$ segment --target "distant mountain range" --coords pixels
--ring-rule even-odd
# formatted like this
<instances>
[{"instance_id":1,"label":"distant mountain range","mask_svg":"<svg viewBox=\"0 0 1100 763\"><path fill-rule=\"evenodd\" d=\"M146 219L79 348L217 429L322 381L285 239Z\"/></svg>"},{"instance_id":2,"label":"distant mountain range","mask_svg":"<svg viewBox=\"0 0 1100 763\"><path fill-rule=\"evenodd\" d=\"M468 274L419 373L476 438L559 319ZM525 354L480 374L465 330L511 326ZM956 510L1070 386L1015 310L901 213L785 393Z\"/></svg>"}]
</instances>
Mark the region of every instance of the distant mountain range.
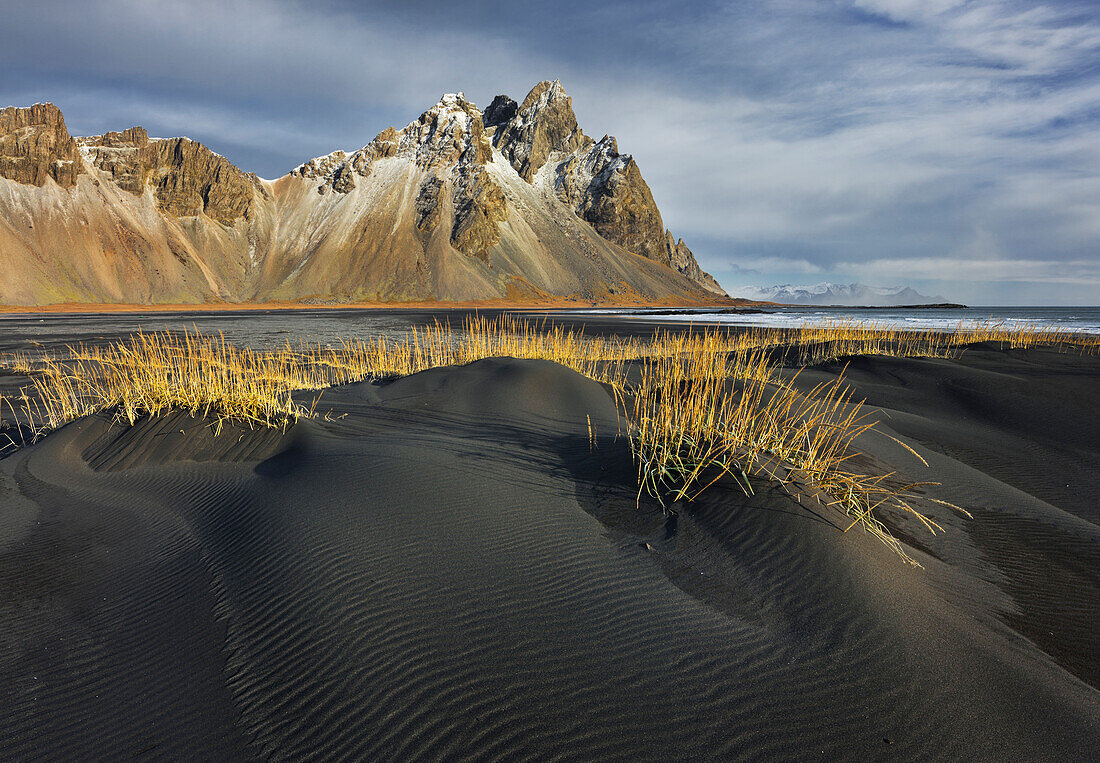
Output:
<instances>
[{"instance_id":1,"label":"distant mountain range","mask_svg":"<svg viewBox=\"0 0 1100 763\"><path fill-rule=\"evenodd\" d=\"M0 109L0 304L109 303L315 302L528 299L563 297L596 301L706 301L725 292L700 268L689 248L669 232L635 161L608 135L597 141L583 133L559 81L537 84L520 103L500 95L483 112L460 93L449 94L402 129L387 128L358 150L334 152L306 162L275 181L262 179L188 138L152 139L141 126L84 139L70 136L60 109L51 104Z\"/></svg>"},{"instance_id":2,"label":"distant mountain range","mask_svg":"<svg viewBox=\"0 0 1100 763\"><path fill-rule=\"evenodd\" d=\"M947 299L942 296L926 296L908 287L879 287L859 283L841 284L824 282L809 286L799 286L787 284L764 287L747 286L730 290L733 296L754 300L804 305L889 306L946 303Z\"/></svg>"}]
</instances>

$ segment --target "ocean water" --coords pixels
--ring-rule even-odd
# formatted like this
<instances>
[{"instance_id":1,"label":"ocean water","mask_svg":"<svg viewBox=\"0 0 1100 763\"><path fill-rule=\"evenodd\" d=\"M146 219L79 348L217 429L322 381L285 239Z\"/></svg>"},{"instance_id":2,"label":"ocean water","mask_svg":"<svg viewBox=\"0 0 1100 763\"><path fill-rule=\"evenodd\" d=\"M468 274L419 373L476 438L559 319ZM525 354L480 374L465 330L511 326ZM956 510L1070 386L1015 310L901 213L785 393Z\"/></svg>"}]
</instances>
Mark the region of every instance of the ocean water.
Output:
<instances>
[{"instance_id":1,"label":"ocean water","mask_svg":"<svg viewBox=\"0 0 1100 763\"><path fill-rule=\"evenodd\" d=\"M72 314L18 314L0 315L0 352L33 352L38 348L58 350L69 344L103 344L138 332L187 331L224 336L227 343L259 350L269 350L286 344L297 345L302 342L331 346L338 345L343 340L376 336L399 337L413 327L435 322L437 314L407 310L318 309L314 310L282 310L162 313ZM437 315L440 321L461 325L462 316Z\"/></svg>"},{"instance_id":2,"label":"ocean water","mask_svg":"<svg viewBox=\"0 0 1100 763\"><path fill-rule=\"evenodd\" d=\"M332 346L349 339L382 336L398 338L413 328L440 322L459 327L470 310L429 311L402 309L318 309L310 310L169 313L79 314L0 314L0 353L62 350L66 345L106 343L136 332L179 331L188 330L223 335L228 343L260 350L304 342ZM1010 326L1060 327L1077 332L1100 334L1100 307L970 308L963 310L923 310L824 308L777 308L765 314L721 314L715 309L682 310L636 309L597 309L553 311L549 315L566 320L571 325L583 324L587 316L621 319L628 324L695 325L762 326L795 327L830 321L847 320L870 324L945 330L995 321ZM516 313L540 321L545 313ZM482 311L490 315L501 311Z\"/></svg>"},{"instance_id":3,"label":"ocean water","mask_svg":"<svg viewBox=\"0 0 1100 763\"><path fill-rule=\"evenodd\" d=\"M673 324L708 324L738 326L801 327L839 321L848 321L862 324L902 328L946 331L994 323L1010 328L1028 327L1041 328L1058 328L1079 333L1100 334L1100 306L1078 307L1039 306L1035 307L970 307L963 309L917 309L883 308L862 309L839 307L800 306L767 308L765 313L745 314L725 314L716 308L679 311L656 309L597 309L569 312L573 317L585 314L619 317Z\"/></svg>"}]
</instances>

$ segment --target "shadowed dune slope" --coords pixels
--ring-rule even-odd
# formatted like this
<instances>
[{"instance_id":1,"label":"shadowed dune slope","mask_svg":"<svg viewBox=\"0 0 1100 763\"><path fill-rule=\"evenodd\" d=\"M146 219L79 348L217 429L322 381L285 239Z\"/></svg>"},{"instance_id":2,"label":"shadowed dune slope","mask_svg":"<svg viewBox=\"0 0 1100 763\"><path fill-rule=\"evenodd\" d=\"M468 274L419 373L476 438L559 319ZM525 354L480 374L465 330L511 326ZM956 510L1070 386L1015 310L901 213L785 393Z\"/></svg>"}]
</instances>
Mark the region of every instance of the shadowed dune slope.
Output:
<instances>
[{"instance_id":1,"label":"shadowed dune slope","mask_svg":"<svg viewBox=\"0 0 1100 763\"><path fill-rule=\"evenodd\" d=\"M613 401L600 385L549 362L490 359L459 368L436 369L386 384L359 384L326 391L319 406L331 420L301 422L284 434L230 430L211 441L207 423L181 414L123 429L98 416L79 421L0 463L0 680L7 689L0 756L116 757L143 753L160 757L417 759L442 757L620 759L962 757L1063 759L1095 749L1100 718L1098 693L1002 622L1012 600L991 561L971 549L964 527L930 555L915 551L927 569L912 570L866 534L840 531L833 515L801 505L775 486L759 483L754 498L722 485L673 516L635 498L634 470ZM885 446L870 456L885 463L900 454Z\"/></svg>"},{"instance_id":2,"label":"shadowed dune slope","mask_svg":"<svg viewBox=\"0 0 1100 763\"><path fill-rule=\"evenodd\" d=\"M936 540L924 539L945 561L978 569L1010 597L999 609L1002 619L1056 658L1061 665L1095 688L1100 688L1100 415L1100 357L1047 349L1013 350L978 344L956 360L857 357L846 361L845 377L861 398L879 409L883 428L917 445L932 466L926 472L944 485L931 489L936 496L971 509L973 521L937 512L957 530ZM834 377L843 365L832 364L804 371L798 379L806 385ZM891 450L883 438L872 437L865 445L880 445L884 455ZM905 470L903 456L893 462ZM920 471L910 469L910 476L920 477Z\"/></svg>"}]
</instances>

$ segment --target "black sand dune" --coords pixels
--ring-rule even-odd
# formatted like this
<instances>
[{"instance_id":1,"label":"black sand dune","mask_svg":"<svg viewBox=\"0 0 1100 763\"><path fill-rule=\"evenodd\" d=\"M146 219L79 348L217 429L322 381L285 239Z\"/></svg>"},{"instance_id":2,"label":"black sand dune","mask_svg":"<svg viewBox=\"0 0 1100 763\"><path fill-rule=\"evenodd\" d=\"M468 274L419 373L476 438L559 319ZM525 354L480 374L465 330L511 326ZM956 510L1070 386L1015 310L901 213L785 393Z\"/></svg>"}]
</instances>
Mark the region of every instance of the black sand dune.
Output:
<instances>
[{"instance_id":1,"label":"black sand dune","mask_svg":"<svg viewBox=\"0 0 1100 763\"><path fill-rule=\"evenodd\" d=\"M321 406L333 420L302 422L285 434L232 430L213 440L207 423L178 414L123 429L102 416L81 420L0 463L0 685L5 686L0 758L183 758L526 759L877 758L1082 759L1100 744L1100 695L1096 687L1097 530L1086 496L1096 494L1096 359L972 351L962 362L866 360L847 374L933 464L928 471L886 437L869 444L868 460L946 482L936 495L976 508L974 521L943 516L950 532L934 540L898 520L899 531L913 535L924 570L908 568L877 541L761 482L752 499L724 485L672 516L645 501L636 508L633 468L614 405L602 387L549 362L494 360L424 373L385 385L360 384L325 392ZM1041 456L1070 447L1083 471L1059 472L1061 461L1025 472L997 464L1012 436ZM1030 384L1075 394L1078 407L1055 420L1053 409L1008 415ZM1026 381L979 388L985 408L965 401L966 386L989 372ZM1085 480L1076 492L1054 487L1069 477Z\"/></svg>"},{"instance_id":2,"label":"black sand dune","mask_svg":"<svg viewBox=\"0 0 1100 763\"><path fill-rule=\"evenodd\" d=\"M1098 690L1100 685L1100 357L1048 349L1004 350L986 344L969 348L960 360L875 358L862 357L805 371L799 377L804 385L835 376L846 365L845 377L860 397L883 412L883 429L925 446L921 451L932 466L927 472L945 485L933 491L940 497L968 508L975 516L973 522L944 515L970 541L964 547L951 539L959 533L942 536L935 552L954 565L976 566L1012 599L1002 613L1004 620L1055 658L1065 668Z\"/></svg>"}]
</instances>

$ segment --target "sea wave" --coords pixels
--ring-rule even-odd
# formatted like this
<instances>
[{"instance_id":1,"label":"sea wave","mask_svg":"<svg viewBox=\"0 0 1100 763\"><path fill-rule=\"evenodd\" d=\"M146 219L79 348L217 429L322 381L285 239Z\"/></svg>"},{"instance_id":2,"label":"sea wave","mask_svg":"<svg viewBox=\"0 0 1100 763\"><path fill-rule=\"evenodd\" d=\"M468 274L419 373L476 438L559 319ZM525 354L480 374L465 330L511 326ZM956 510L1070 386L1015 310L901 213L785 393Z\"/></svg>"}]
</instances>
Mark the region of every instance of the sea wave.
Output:
<instances>
[{"instance_id":1,"label":"sea wave","mask_svg":"<svg viewBox=\"0 0 1100 763\"><path fill-rule=\"evenodd\" d=\"M612 316L673 324L748 326L787 328L809 327L840 321L869 327L895 327L941 331L948 331L1000 324L1008 328L1057 329L1080 333L1100 334L1100 308L1009 308L968 309L964 315L955 310L940 310L928 309L908 310L886 309L867 312L847 309L821 310L798 310L789 308L772 312L745 314L722 313L704 309L673 314L663 314L644 309L596 309L569 311L569 315Z\"/></svg>"}]
</instances>

